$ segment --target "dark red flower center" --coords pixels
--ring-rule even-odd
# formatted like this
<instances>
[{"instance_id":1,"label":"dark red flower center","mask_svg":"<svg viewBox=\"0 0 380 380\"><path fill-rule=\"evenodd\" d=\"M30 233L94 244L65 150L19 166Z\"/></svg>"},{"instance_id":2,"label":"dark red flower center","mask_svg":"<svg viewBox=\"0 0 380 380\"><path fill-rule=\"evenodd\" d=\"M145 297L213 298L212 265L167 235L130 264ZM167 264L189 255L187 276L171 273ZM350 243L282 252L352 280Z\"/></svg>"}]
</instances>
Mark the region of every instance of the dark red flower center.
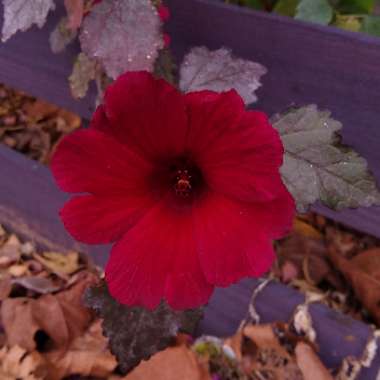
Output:
<instances>
[{"instance_id":1,"label":"dark red flower center","mask_svg":"<svg viewBox=\"0 0 380 380\"><path fill-rule=\"evenodd\" d=\"M188 171L187 169L181 170L183 169L177 169L177 174L175 179L175 183L174 187L176 195L184 197L188 197L189 196L191 192L192 186L191 182L192 176Z\"/></svg>"},{"instance_id":2,"label":"dark red flower center","mask_svg":"<svg viewBox=\"0 0 380 380\"><path fill-rule=\"evenodd\" d=\"M156 167L156 169L153 174L153 186L158 189L161 189L160 194L167 193L168 190L172 192L179 201L192 201L196 195L197 197L204 188L204 182L201 170L199 168L194 162L194 161L186 157L177 157L166 160Z\"/></svg>"},{"instance_id":3,"label":"dark red flower center","mask_svg":"<svg viewBox=\"0 0 380 380\"><path fill-rule=\"evenodd\" d=\"M170 179L170 185L174 191L175 195L181 198L188 198L193 196L200 191L203 184L202 174L198 166L189 159L184 157L172 159L169 165Z\"/></svg>"}]
</instances>

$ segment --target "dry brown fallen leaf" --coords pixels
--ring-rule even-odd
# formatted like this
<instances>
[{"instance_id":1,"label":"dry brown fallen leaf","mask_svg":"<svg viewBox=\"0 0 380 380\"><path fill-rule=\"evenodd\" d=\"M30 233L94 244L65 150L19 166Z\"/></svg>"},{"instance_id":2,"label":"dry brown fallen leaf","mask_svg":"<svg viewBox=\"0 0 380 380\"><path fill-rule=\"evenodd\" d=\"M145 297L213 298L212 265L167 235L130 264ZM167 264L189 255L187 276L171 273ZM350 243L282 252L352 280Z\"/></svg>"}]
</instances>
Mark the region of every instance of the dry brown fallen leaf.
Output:
<instances>
[{"instance_id":1,"label":"dry brown fallen leaf","mask_svg":"<svg viewBox=\"0 0 380 380\"><path fill-rule=\"evenodd\" d=\"M0 246L0 267L7 267L11 264L16 262L20 259L21 253L21 244L18 238L14 235L10 235L10 236L3 245Z\"/></svg>"},{"instance_id":2,"label":"dry brown fallen leaf","mask_svg":"<svg viewBox=\"0 0 380 380\"><path fill-rule=\"evenodd\" d=\"M333 377L320 360L313 349L306 343L301 342L297 344L295 350L296 360L297 364L301 371L303 376L303 380L333 380Z\"/></svg>"},{"instance_id":3,"label":"dry brown fallen leaf","mask_svg":"<svg viewBox=\"0 0 380 380\"><path fill-rule=\"evenodd\" d=\"M329 246L334 246L338 250L340 254L346 258L350 258L358 251L359 243L358 239L351 233L347 231L342 230L332 227L334 226L329 226L326 230L326 239L329 243Z\"/></svg>"},{"instance_id":4,"label":"dry brown fallen leaf","mask_svg":"<svg viewBox=\"0 0 380 380\"><path fill-rule=\"evenodd\" d=\"M248 325L239 330L235 336L226 340L226 342L234 351L238 360L241 364L243 371L248 375L255 374L258 379L289 380L333 380L332 376L326 368L321 362L311 344L306 342L305 338L294 334L290 329L288 325L280 323L275 324L253 325Z\"/></svg>"},{"instance_id":5,"label":"dry brown fallen leaf","mask_svg":"<svg viewBox=\"0 0 380 380\"><path fill-rule=\"evenodd\" d=\"M156 354L150 359L148 361L144 361L123 379L128 380L212 380L208 372L197 360L195 353L185 345L181 345L174 347L170 347ZM116 377L112 377L108 380L114 380L119 379Z\"/></svg>"},{"instance_id":6,"label":"dry brown fallen leaf","mask_svg":"<svg viewBox=\"0 0 380 380\"><path fill-rule=\"evenodd\" d=\"M40 294L47 294L55 292L63 288L54 284L53 281L48 278L43 277L31 276L24 276L22 277L13 279L11 283L16 284L24 288Z\"/></svg>"},{"instance_id":7,"label":"dry brown fallen leaf","mask_svg":"<svg viewBox=\"0 0 380 380\"><path fill-rule=\"evenodd\" d=\"M12 288L12 283L11 276L7 273L3 275L0 275L0 302L4 300L8 297L11 292Z\"/></svg>"},{"instance_id":8,"label":"dry brown fallen leaf","mask_svg":"<svg viewBox=\"0 0 380 380\"><path fill-rule=\"evenodd\" d=\"M58 107L50 103L44 101L40 99L38 99L33 102L28 102L23 105L23 110L28 119L32 122L38 122L43 119L50 117L57 113L59 109Z\"/></svg>"},{"instance_id":9,"label":"dry brown fallen leaf","mask_svg":"<svg viewBox=\"0 0 380 380\"><path fill-rule=\"evenodd\" d=\"M36 351L29 353L24 349L16 345L12 347L3 347L0 351L0 376L1 380L44 380L48 378L49 366L43 357Z\"/></svg>"},{"instance_id":10,"label":"dry brown fallen leaf","mask_svg":"<svg viewBox=\"0 0 380 380\"><path fill-rule=\"evenodd\" d=\"M34 337L39 328L39 326L34 319L32 309L32 304L28 298L20 298L14 299L7 299L3 301L1 309L1 318L8 344L11 346L18 345L27 350L31 351L35 349L36 343Z\"/></svg>"},{"instance_id":11,"label":"dry brown fallen leaf","mask_svg":"<svg viewBox=\"0 0 380 380\"><path fill-rule=\"evenodd\" d=\"M88 327L89 323L93 318L93 316L89 309L85 308L82 301L84 291L90 286L93 285L99 281L99 277L93 273L88 271L81 271L78 275L75 283L71 287L64 291L59 292L55 297L58 299L64 313L67 323L71 339L81 335Z\"/></svg>"},{"instance_id":12,"label":"dry brown fallen leaf","mask_svg":"<svg viewBox=\"0 0 380 380\"><path fill-rule=\"evenodd\" d=\"M11 265L7 270L7 271L11 276L16 277L21 277L27 274L28 269L27 265L23 264L14 264L16 265Z\"/></svg>"},{"instance_id":13,"label":"dry brown fallen leaf","mask_svg":"<svg viewBox=\"0 0 380 380\"><path fill-rule=\"evenodd\" d=\"M30 122L38 122L44 119L55 117L61 117L65 122L67 126L65 131L68 132L79 127L81 122L81 120L79 116L69 111L60 108L50 103L44 101L40 99L38 99L32 102L28 102L23 106L23 110L26 116Z\"/></svg>"},{"instance_id":14,"label":"dry brown fallen leaf","mask_svg":"<svg viewBox=\"0 0 380 380\"><path fill-rule=\"evenodd\" d=\"M81 301L84 290L90 285L94 284L97 280L97 276L89 272L83 271L81 279L76 282L73 286L55 295L47 294L35 299L19 297L20 298L9 298L3 301L1 309L1 317L9 346L18 345L30 351L34 350L36 346L35 336L38 331L43 331L52 342L53 348L66 348L71 340L81 335L88 327L92 319L92 315L89 310L84 307Z\"/></svg>"},{"instance_id":15,"label":"dry brown fallen leaf","mask_svg":"<svg viewBox=\"0 0 380 380\"><path fill-rule=\"evenodd\" d=\"M277 251L282 271L283 267L286 263L291 263L295 266L297 273L302 274L305 279L312 284L317 284L330 273L331 268L327 259L327 251L325 243L322 239L316 239L312 237L295 232L294 232L280 244ZM286 273L283 274L286 278Z\"/></svg>"},{"instance_id":16,"label":"dry brown fallen leaf","mask_svg":"<svg viewBox=\"0 0 380 380\"><path fill-rule=\"evenodd\" d=\"M379 326L380 324L380 274L378 265L380 252L380 249L373 249L360 253L350 260L346 259L334 246L330 246L328 253L330 258L334 265L345 277L352 287L356 296L368 310Z\"/></svg>"},{"instance_id":17,"label":"dry brown fallen leaf","mask_svg":"<svg viewBox=\"0 0 380 380\"><path fill-rule=\"evenodd\" d=\"M67 351L57 350L47 353L44 356L51 364L53 371L50 375L49 380L59 380L67 376L74 375L101 377L106 377L113 373L117 366L117 362L115 358L108 349L108 340L103 336L101 326L101 320L96 320L85 333L72 341Z\"/></svg>"},{"instance_id":18,"label":"dry brown fallen leaf","mask_svg":"<svg viewBox=\"0 0 380 380\"><path fill-rule=\"evenodd\" d=\"M324 236L318 230L309 223L303 220L298 217L297 216L294 220L292 230L306 237L312 238L317 240L321 240Z\"/></svg>"},{"instance_id":19,"label":"dry brown fallen leaf","mask_svg":"<svg viewBox=\"0 0 380 380\"><path fill-rule=\"evenodd\" d=\"M73 131L81 126L82 122L81 118L77 115L71 112L64 109L59 109L57 119L57 130L62 133L66 134Z\"/></svg>"},{"instance_id":20,"label":"dry brown fallen leaf","mask_svg":"<svg viewBox=\"0 0 380 380\"><path fill-rule=\"evenodd\" d=\"M54 252L45 252L41 254L34 253L34 258L38 261L47 269L57 275L66 279L67 279L69 275L79 270L80 269L79 256L78 252L73 251L69 251L64 255L60 253Z\"/></svg>"},{"instance_id":21,"label":"dry brown fallen leaf","mask_svg":"<svg viewBox=\"0 0 380 380\"><path fill-rule=\"evenodd\" d=\"M373 248L362 252L352 258L351 262L361 270L380 282L380 248Z\"/></svg>"},{"instance_id":22,"label":"dry brown fallen leaf","mask_svg":"<svg viewBox=\"0 0 380 380\"><path fill-rule=\"evenodd\" d=\"M263 325L247 325L234 336L226 341L226 344L230 345L237 357L238 361L240 361L245 374L256 373L264 378L268 377L275 380L303 380L301 372L297 365L295 358L283 345L281 345L273 330L273 326L269 324Z\"/></svg>"},{"instance_id":23,"label":"dry brown fallen leaf","mask_svg":"<svg viewBox=\"0 0 380 380\"><path fill-rule=\"evenodd\" d=\"M37 160L45 164L49 162L53 151L62 137L80 126L81 120L79 116L39 99L33 98L23 93L0 84L0 136L1 142L33 159Z\"/></svg>"},{"instance_id":24,"label":"dry brown fallen leaf","mask_svg":"<svg viewBox=\"0 0 380 380\"><path fill-rule=\"evenodd\" d=\"M298 278L300 273L299 272L299 268L291 261L286 260L283 264L281 268L281 278L282 282L287 283L293 280Z\"/></svg>"}]
</instances>

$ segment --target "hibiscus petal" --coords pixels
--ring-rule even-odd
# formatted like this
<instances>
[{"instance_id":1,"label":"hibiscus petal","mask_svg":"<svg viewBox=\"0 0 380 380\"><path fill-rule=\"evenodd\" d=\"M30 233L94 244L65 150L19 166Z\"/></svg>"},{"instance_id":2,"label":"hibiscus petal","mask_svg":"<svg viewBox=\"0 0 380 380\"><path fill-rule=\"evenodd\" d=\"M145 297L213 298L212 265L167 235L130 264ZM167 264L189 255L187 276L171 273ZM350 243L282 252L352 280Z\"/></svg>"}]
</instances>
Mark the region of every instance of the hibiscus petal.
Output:
<instances>
[{"instance_id":1,"label":"hibiscus petal","mask_svg":"<svg viewBox=\"0 0 380 380\"><path fill-rule=\"evenodd\" d=\"M280 239L287 235L291 230L296 212L294 199L289 192L283 183L281 186L281 192L275 200L268 202L262 202L254 204L251 204L252 213L256 214L256 219L260 221L262 228L267 232L269 237L273 239Z\"/></svg>"},{"instance_id":2,"label":"hibiscus petal","mask_svg":"<svg viewBox=\"0 0 380 380\"><path fill-rule=\"evenodd\" d=\"M206 282L205 277L201 268L195 242L192 215L187 217L177 216L178 221L173 221L177 229L175 247L173 253L172 269L166 280L165 297L170 306L175 309L185 309L203 305L207 302L213 290L213 286Z\"/></svg>"},{"instance_id":3,"label":"hibiscus petal","mask_svg":"<svg viewBox=\"0 0 380 380\"><path fill-rule=\"evenodd\" d=\"M245 113L235 131L228 131L212 144L202 158L202 166L206 180L213 189L246 202L265 201L272 200L278 197L282 187L282 181L279 170L283 160L283 147L278 133L269 123L265 115L251 111Z\"/></svg>"},{"instance_id":4,"label":"hibiscus petal","mask_svg":"<svg viewBox=\"0 0 380 380\"><path fill-rule=\"evenodd\" d=\"M129 72L122 75L112 84L107 89L105 95L105 109L107 117L110 122L113 135L132 148L151 158L163 158L170 152L173 156L183 153L187 128L187 118L183 96L177 89L161 79L156 79L148 72Z\"/></svg>"},{"instance_id":5,"label":"hibiscus petal","mask_svg":"<svg viewBox=\"0 0 380 380\"><path fill-rule=\"evenodd\" d=\"M187 212L183 213L169 207L166 202L162 201L142 218L138 224L133 228L113 247L110 259L106 268L106 278L110 292L120 303L131 305L140 305L152 309L156 307L165 298L169 305L176 309L182 309L196 307L206 303L214 287L207 283L202 272L195 247L191 213Z\"/></svg>"},{"instance_id":6,"label":"hibiscus petal","mask_svg":"<svg viewBox=\"0 0 380 380\"><path fill-rule=\"evenodd\" d=\"M61 189L67 192L85 192L101 194L106 194L132 192L143 192L148 185L147 179L152 170L151 164L139 157L129 149L105 134L94 129L85 129L76 131L65 137L58 146L52 160L51 167L54 176Z\"/></svg>"},{"instance_id":7,"label":"hibiscus petal","mask_svg":"<svg viewBox=\"0 0 380 380\"><path fill-rule=\"evenodd\" d=\"M211 144L223 134L226 130L233 129L239 121L243 114L244 110L244 102L235 90L222 93L218 93L208 90L189 93L185 95L185 99L189 117L189 129L187 139L187 147L196 158L200 156L207 151Z\"/></svg>"},{"instance_id":8,"label":"hibiscus petal","mask_svg":"<svg viewBox=\"0 0 380 380\"><path fill-rule=\"evenodd\" d=\"M262 275L269 269L274 259L274 254L271 239L258 218L260 215L255 214L255 209L249 204L235 201L217 193L210 193L200 200L194 210L194 222L198 249L201 265L208 282L217 286L227 286L245 277Z\"/></svg>"},{"instance_id":9,"label":"hibiscus petal","mask_svg":"<svg viewBox=\"0 0 380 380\"><path fill-rule=\"evenodd\" d=\"M99 105L96 109L92 117L90 124L90 128L92 128L105 133L112 135L111 129L111 125L106 115L104 106L103 105Z\"/></svg>"},{"instance_id":10,"label":"hibiscus petal","mask_svg":"<svg viewBox=\"0 0 380 380\"><path fill-rule=\"evenodd\" d=\"M279 171L283 158L283 147L277 131L270 125L266 115L260 112L245 111L241 100L235 91L219 94L205 91L198 93L188 94L186 98L189 111L190 126L188 143L192 152L197 152L196 157L208 185L216 191L248 202L273 200L278 196L278 192L282 182Z\"/></svg>"},{"instance_id":11,"label":"hibiscus petal","mask_svg":"<svg viewBox=\"0 0 380 380\"><path fill-rule=\"evenodd\" d=\"M73 197L64 207L59 213L65 226L69 233L77 240L89 244L102 244L112 242L118 239L142 217L153 204L151 197L135 196L127 196L110 197L89 195Z\"/></svg>"}]
</instances>

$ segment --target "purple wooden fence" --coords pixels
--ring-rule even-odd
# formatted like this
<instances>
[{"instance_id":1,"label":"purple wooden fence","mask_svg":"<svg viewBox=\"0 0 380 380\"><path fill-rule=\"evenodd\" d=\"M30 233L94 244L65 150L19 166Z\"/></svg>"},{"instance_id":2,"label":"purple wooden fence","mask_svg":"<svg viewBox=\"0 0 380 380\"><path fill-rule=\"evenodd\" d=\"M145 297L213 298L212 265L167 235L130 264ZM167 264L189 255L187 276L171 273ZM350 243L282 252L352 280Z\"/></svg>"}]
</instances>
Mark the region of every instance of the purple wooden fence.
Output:
<instances>
[{"instance_id":1,"label":"purple wooden fence","mask_svg":"<svg viewBox=\"0 0 380 380\"><path fill-rule=\"evenodd\" d=\"M344 139L368 159L373 172L380 178L380 131L379 125L380 102L380 39L307 24L277 16L229 6L208 0L167 0L172 16L168 29L172 37L174 51L178 61L192 45L205 45L211 48L230 47L237 55L262 62L269 70L258 93L260 101L255 107L271 113L284 109L291 103L302 104L314 102L333 111L333 115L345 123ZM79 249L90 254L98 264L104 265L110 247L91 247L77 244L68 236L58 218L57 212L67 197L55 187L48 169L0 145L0 221L41 245L56 249ZM59 18L59 12L50 16L48 23L42 31L35 28L30 32L16 35L7 44L0 44L0 81L70 109L87 118L92 114L94 90L86 100L77 103L70 96L66 80L79 47L72 45L65 54L55 55L50 53L47 37ZM320 305L314 305L312 311L321 347L321 356L328 365L337 366L345 355L360 355L370 334L369 327ZM234 331L245 314L255 280L247 280L227 289L218 289L211 300L199 332L227 335ZM295 306L303 299L300 294L280 284L270 284L257 298L257 308L264 321L288 320ZM358 229L380 237L380 211L375 208L334 213L318 206L319 211ZM373 366L362 373L361 379L375 379L380 365L379 354ZM346 340L348 334L354 336L354 340Z\"/></svg>"}]
</instances>

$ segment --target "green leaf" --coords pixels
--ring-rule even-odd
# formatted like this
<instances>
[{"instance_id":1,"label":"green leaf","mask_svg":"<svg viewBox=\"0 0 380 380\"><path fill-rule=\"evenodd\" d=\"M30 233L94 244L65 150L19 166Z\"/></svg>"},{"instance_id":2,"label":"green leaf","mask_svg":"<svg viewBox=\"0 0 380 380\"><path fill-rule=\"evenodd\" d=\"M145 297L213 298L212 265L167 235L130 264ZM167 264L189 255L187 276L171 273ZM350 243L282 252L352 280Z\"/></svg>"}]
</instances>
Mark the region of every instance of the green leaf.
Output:
<instances>
[{"instance_id":1,"label":"green leaf","mask_svg":"<svg viewBox=\"0 0 380 380\"><path fill-rule=\"evenodd\" d=\"M151 311L141 307L129 307L118 303L109 293L106 284L104 283L88 289L85 294L84 298L85 304L95 310L99 317L103 319L103 333L109 340L111 351L117 358L121 371L125 372L129 372L143 360L147 360L154 354L159 351L164 349L170 345L178 332L183 331L187 333L192 333L196 326L202 315L202 309L194 309L182 311L173 311L166 303L162 302L156 309Z\"/></svg>"},{"instance_id":2,"label":"green leaf","mask_svg":"<svg viewBox=\"0 0 380 380\"><path fill-rule=\"evenodd\" d=\"M339 28L355 32L361 31L360 30L362 26L362 22L361 17L354 16L348 15L337 15L334 24L336 26Z\"/></svg>"},{"instance_id":3,"label":"green leaf","mask_svg":"<svg viewBox=\"0 0 380 380\"><path fill-rule=\"evenodd\" d=\"M361 26L361 31L371 35L378 36L380 37L380 16L365 16L363 19L362 28Z\"/></svg>"},{"instance_id":4,"label":"green leaf","mask_svg":"<svg viewBox=\"0 0 380 380\"><path fill-rule=\"evenodd\" d=\"M375 179L368 169L366 160L361 157L354 151L348 147L341 144L341 139L338 133L342 127L341 122L330 118L330 111L319 111L315 105L310 105L299 109L294 109L282 115L277 115L272 118L273 127L279 131L285 150L284 163L281 169L283 180L296 201L298 210L302 212L307 210L308 206L316 201L320 200L329 207L335 209L341 209L347 207L352 207L380 205L380 193L376 185Z\"/></svg>"},{"instance_id":5,"label":"green leaf","mask_svg":"<svg viewBox=\"0 0 380 380\"><path fill-rule=\"evenodd\" d=\"M331 21L333 17L333 9L327 0L301 0L298 6L297 6L295 18L300 20L312 22L324 25L328 25Z\"/></svg>"},{"instance_id":6,"label":"green leaf","mask_svg":"<svg viewBox=\"0 0 380 380\"><path fill-rule=\"evenodd\" d=\"M373 9L375 2L375 0L340 0L338 4L337 8L340 12L350 14L371 13Z\"/></svg>"},{"instance_id":7,"label":"green leaf","mask_svg":"<svg viewBox=\"0 0 380 380\"><path fill-rule=\"evenodd\" d=\"M264 8L263 2L260 0L245 0L244 2L246 6L248 6L254 9L263 10Z\"/></svg>"},{"instance_id":8,"label":"green leaf","mask_svg":"<svg viewBox=\"0 0 380 380\"><path fill-rule=\"evenodd\" d=\"M274 12L286 16L293 17L295 16L297 7L300 0L279 0L274 8Z\"/></svg>"}]
</instances>

